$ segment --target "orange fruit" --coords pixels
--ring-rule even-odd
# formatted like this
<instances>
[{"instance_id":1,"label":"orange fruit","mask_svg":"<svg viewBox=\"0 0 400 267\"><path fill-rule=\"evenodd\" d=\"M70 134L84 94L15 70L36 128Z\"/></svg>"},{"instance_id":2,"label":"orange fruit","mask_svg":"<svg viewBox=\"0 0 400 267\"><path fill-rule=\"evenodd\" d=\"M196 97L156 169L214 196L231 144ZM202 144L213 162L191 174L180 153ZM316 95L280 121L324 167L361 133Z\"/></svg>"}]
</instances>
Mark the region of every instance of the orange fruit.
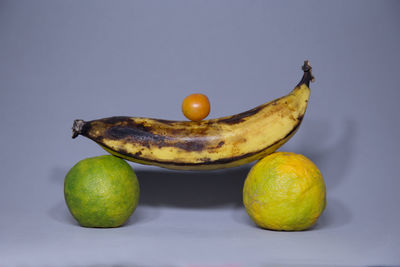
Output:
<instances>
[{"instance_id":1,"label":"orange fruit","mask_svg":"<svg viewBox=\"0 0 400 267\"><path fill-rule=\"evenodd\" d=\"M185 117L193 121L200 121L207 117L209 115L210 109L210 104L209 100L207 96L203 94L191 94L184 99L182 103L182 111Z\"/></svg>"},{"instance_id":2,"label":"orange fruit","mask_svg":"<svg viewBox=\"0 0 400 267\"><path fill-rule=\"evenodd\" d=\"M137 206L139 198L139 184L136 176L130 165L121 159L111 155L104 155L85 159L80 161L75 165L71 169L66 175L64 183L64 195L68 209L81 226L90 227L118 227L125 223L135 210Z\"/></svg>"},{"instance_id":3,"label":"orange fruit","mask_svg":"<svg viewBox=\"0 0 400 267\"><path fill-rule=\"evenodd\" d=\"M303 155L287 152L277 152L269 155L262 159L253 166L246 179L243 190L243 202L246 210L251 219L260 227L273 230L283 230L290 231L307 229L315 224L325 208L326 204L326 189L324 181L320 171L314 163Z\"/></svg>"}]
</instances>

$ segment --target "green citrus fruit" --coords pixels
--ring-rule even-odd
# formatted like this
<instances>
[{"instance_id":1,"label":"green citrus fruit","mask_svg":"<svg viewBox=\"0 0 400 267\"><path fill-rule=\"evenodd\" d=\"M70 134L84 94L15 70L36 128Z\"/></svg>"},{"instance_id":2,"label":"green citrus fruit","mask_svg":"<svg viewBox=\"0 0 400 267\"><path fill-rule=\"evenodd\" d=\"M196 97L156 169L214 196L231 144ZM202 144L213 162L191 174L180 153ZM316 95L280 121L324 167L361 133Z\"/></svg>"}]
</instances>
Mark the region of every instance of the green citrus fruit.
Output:
<instances>
[{"instance_id":1,"label":"green citrus fruit","mask_svg":"<svg viewBox=\"0 0 400 267\"><path fill-rule=\"evenodd\" d=\"M251 219L260 227L273 230L283 230L290 231L307 229L314 225L325 208L326 204L326 187L321 173L314 163L303 155L287 152L276 152L265 157L255 164L250 171L245 181L243 192L243 201L246 210Z\"/></svg>"},{"instance_id":2,"label":"green citrus fruit","mask_svg":"<svg viewBox=\"0 0 400 267\"><path fill-rule=\"evenodd\" d=\"M130 165L121 159L111 155L104 155L85 159L80 161L67 173L64 183L64 194L67 205L74 218L84 227L118 227L125 223L135 210L137 206L139 198L139 184L136 176Z\"/></svg>"}]
</instances>

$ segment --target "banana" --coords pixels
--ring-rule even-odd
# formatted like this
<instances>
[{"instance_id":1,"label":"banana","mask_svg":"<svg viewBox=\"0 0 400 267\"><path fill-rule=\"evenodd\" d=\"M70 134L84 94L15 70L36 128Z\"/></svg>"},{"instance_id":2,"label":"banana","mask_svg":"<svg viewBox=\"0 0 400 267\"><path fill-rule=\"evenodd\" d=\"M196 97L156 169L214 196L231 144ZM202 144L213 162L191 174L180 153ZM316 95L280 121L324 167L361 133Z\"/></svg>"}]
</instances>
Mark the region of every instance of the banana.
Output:
<instances>
[{"instance_id":1,"label":"banana","mask_svg":"<svg viewBox=\"0 0 400 267\"><path fill-rule=\"evenodd\" d=\"M305 61L302 68L304 72L302 79L294 89L287 95L236 115L196 122L192 121L176 121L137 117L112 117L89 121L75 120L73 126L73 138L82 135L94 141L111 154L137 163L157 166L170 169L187 170L206 170L219 169L239 166L259 159L275 151L290 139L299 128L306 110L310 94L309 83L314 80L309 62Z\"/></svg>"}]
</instances>

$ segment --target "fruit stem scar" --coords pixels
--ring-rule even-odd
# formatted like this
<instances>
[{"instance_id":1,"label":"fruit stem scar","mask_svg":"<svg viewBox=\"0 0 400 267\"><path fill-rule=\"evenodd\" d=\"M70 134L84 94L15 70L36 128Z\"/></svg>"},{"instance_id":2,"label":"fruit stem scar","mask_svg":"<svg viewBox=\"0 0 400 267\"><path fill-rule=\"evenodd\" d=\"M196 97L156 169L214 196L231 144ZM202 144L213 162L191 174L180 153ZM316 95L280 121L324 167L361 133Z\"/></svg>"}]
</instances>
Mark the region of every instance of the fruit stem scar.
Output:
<instances>
[{"instance_id":1,"label":"fruit stem scar","mask_svg":"<svg viewBox=\"0 0 400 267\"><path fill-rule=\"evenodd\" d=\"M76 119L73 124L72 129L72 133L73 131L72 137L73 139L77 137L78 135L82 133L82 129L85 123L84 121L80 119Z\"/></svg>"}]
</instances>

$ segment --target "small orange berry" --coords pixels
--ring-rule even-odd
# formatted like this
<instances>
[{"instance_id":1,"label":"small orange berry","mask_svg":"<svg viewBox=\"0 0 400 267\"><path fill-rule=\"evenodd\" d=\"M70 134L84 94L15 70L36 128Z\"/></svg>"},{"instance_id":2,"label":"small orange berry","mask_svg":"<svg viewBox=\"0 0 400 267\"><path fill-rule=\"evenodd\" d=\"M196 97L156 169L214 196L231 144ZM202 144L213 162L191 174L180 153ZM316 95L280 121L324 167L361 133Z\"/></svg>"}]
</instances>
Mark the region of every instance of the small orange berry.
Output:
<instances>
[{"instance_id":1,"label":"small orange berry","mask_svg":"<svg viewBox=\"0 0 400 267\"><path fill-rule=\"evenodd\" d=\"M193 121L200 121L207 117L210 111L210 104L209 100L207 96L203 94L191 94L184 99L182 103L182 111L185 117Z\"/></svg>"}]
</instances>

